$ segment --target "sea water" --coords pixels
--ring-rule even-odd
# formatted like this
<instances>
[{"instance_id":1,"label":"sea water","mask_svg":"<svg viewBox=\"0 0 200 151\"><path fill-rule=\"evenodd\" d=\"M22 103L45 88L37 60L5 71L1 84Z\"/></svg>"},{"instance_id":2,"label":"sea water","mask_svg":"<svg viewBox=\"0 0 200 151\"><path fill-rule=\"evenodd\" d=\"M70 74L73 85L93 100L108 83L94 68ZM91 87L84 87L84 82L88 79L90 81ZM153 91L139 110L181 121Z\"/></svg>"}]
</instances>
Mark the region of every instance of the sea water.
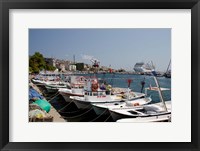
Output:
<instances>
[{"instance_id":1,"label":"sea water","mask_svg":"<svg viewBox=\"0 0 200 151\"><path fill-rule=\"evenodd\" d=\"M112 85L112 87L128 88L128 79L131 79L130 89L135 92L145 92L145 88L152 87L156 87L155 81L153 76L146 75L142 75L128 74L106 73L107 74L88 74L84 76L95 76L100 79L111 85ZM159 83L160 87L165 88L169 88L170 90L168 91L162 91L163 97L164 100L167 101L171 100L171 82L171 78L160 77L156 77ZM148 91L148 96L151 96L152 100L152 103L156 103L160 101L160 99L159 95L157 91ZM144 87L142 90L142 86L141 82L144 81Z\"/></svg>"}]
</instances>

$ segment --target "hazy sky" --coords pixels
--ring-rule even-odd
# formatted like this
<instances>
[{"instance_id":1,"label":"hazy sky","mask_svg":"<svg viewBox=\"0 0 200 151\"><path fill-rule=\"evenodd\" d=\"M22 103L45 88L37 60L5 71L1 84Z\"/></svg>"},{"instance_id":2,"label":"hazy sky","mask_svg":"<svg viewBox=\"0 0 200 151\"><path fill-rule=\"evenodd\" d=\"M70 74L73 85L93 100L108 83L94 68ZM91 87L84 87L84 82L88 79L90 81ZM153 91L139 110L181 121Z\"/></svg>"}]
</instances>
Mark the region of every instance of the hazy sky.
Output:
<instances>
[{"instance_id":1,"label":"hazy sky","mask_svg":"<svg viewBox=\"0 0 200 151\"><path fill-rule=\"evenodd\" d=\"M51 57L68 60L73 60L73 55L75 55L76 62L82 62L91 64L88 58L94 57L100 61L100 65L107 66L111 65L111 67L115 69L124 68L128 70L132 70L136 62L146 62L153 61L156 67L156 70L162 71L166 71L168 65L171 58L171 29L168 28L152 29L121 28L117 29L107 28L109 29L103 28L105 29L29 29L29 54L32 55L37 51L43 54L44 57Z\"/></svg>"}]
</instances>

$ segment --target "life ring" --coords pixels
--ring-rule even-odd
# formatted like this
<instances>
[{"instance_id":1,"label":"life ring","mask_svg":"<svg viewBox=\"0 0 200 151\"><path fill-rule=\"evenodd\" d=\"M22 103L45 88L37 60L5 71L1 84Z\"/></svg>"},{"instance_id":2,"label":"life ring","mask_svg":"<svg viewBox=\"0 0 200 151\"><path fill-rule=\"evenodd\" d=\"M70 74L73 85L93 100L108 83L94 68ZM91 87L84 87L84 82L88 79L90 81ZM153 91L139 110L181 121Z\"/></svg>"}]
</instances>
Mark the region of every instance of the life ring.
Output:
<instances>
[{"instance_id":1,"label":"life ring","mask_svg":"<svg viewBox=\"0 0 200 151\"><path fill-rule=\"evenodd\" d=\"M92 87L92 91L95 92L98 90L98 83L96 83L94 84L93 82Z\"/></svg>"}]
</instances>

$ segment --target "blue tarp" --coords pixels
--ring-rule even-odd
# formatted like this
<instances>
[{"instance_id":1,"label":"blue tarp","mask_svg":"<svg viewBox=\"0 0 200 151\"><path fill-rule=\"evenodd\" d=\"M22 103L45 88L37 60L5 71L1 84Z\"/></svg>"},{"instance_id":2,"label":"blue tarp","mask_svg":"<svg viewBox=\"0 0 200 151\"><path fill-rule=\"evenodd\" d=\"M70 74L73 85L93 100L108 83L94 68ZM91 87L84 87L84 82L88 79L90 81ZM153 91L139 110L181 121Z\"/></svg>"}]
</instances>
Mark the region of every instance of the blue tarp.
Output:
<instances>
[{"instance_id":1,"label":"blue tarp","mask_svg":"<svg viewBox=\"0 0 200 151\"><path fill-rule=\"evenodd\" d=\"M39 94L35 89L31 88L29 88L29 100L33 99L34 98L43 99L44 97Z\"/></svg>"}]
</instances>

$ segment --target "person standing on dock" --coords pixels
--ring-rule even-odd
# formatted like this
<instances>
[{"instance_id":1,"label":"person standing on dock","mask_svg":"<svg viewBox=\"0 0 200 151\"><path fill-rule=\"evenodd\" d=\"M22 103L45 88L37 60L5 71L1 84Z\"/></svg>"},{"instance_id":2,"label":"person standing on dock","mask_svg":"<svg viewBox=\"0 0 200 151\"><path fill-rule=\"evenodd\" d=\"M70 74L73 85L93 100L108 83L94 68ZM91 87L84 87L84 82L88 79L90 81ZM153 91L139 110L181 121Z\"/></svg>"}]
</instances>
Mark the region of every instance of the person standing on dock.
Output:
<instances>
[{"instance_id":1,"label":"person standing on dock","mask_svg":"<svg viewBox=\"0 0 200 151\"><path fill-rule=\"evenodd\" d=\"M145 85L145 76L142 82L141 80L141 87L142 85L141 90L141 94L143 90Z\"/></svg>"}]
</instances>

